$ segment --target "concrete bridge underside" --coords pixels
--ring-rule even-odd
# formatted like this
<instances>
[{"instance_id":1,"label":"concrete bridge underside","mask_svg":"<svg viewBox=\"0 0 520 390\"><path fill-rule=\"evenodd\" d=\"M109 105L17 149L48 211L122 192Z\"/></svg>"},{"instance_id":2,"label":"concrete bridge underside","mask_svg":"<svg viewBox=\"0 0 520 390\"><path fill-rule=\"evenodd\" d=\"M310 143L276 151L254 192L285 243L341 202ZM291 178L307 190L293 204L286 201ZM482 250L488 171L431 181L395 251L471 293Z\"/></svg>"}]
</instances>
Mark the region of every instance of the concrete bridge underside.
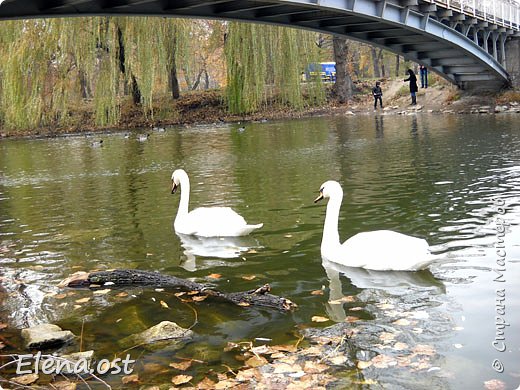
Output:
<instances>
[{"instance_id":1,"label":"concrete bridge underside","mask_svg":"<svg viewBox=\"0 0 520 390\"><path fill-rule=\"evenodd\" d=\"M408 59L427 66L436 73L462 88L474 88L499 89L511 83L505 68L506 54L506 40L518 36L518 31L493 25L451 10L440 8L435 4L425 0L291 0L285 1L219 0L7 0L0 5L0 19L114 15L141 16L185 17L234 20L297 27L345 37L387 49Z\"/></svg>"}]
</instances>

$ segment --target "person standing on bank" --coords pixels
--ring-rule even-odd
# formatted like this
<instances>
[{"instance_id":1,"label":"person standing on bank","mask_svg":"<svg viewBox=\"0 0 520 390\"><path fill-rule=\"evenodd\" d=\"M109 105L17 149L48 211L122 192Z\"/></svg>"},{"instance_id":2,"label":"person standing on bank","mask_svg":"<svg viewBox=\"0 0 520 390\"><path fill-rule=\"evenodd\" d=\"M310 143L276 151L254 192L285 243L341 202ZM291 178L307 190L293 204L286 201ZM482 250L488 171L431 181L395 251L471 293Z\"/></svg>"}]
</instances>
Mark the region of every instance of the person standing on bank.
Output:
<instances>
[{"instance_id":1,"label":"person standing on bank","mask_svg":"<svg viewBox=\"0 0 520 390\"><path fill-rule=\"evenodd\" d=\"M411 105L416 105L416 94L418 90L417 81L417 79L413 71L414 70L408 69L407 72L409 76L408 78L404 79L404 82L409 81L409 84L410 92L412 100Z\"/></svg>"},{"instance_id":2,"label":"person standing on bank","mask_svg":"<svg viewBox=\"0 0 520 390\"><path fill-rule=\"evenodd\" d=\"M428 71L426 66L420 65L421 86L421 88L428 88Z\"/></svg>"},{"instance_id":3,"label":"person standing on bank","mask_svg":"<svg viewBox=\"0 0 520 390\"><path fill-rule=\"evenodd\" d=\"M374 99L374 110L376 110L378 101L379 99L380 107L383 108L382 101L382 94L383 96L382 90L380 86L380 81L377 81L375 86L372 90L372 92Z\"/></svg>"}]
</instances>

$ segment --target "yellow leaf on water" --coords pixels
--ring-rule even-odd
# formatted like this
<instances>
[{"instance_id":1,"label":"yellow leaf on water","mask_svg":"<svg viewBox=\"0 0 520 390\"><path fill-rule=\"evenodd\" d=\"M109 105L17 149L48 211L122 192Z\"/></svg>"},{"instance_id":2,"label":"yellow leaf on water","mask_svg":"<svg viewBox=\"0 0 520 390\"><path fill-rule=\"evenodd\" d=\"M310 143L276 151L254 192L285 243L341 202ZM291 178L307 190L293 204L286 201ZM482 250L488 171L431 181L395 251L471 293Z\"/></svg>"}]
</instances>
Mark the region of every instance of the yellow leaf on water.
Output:
<instances>
[{"instance_id":1,"label":"yellow leaf on water","mask_svg":"<svg viewBox=\"0 0 520 390\"><path fill-rule=\"evenodd\" d=\"M208 278L213 279L218 279L222 277L222 275L217 273L213 273L213 274L208 275Z\"/></svg>"},{"instance_id":2,"label":"yellow leaf on water","mask_svg":"<svg viewBox=\"0 0 520 390\"><path fill-rule=\"evenodd\" d=\"M207 377L205 378L197 384L197 389L200 390L211 390L215 389L216 382Z\"/></svg>"},{"instance_id":3,"label":"yellow leaf on water","mask_svg":"<svg viewBox=\"0 0 520 390\"><path fill-rule=\"evenodd\" d=\"M358 361L357 366L358 369L364 369L369 367L373 364L372 363L371 361Z\"/></svg>"},{"instance_id":4,"label":"yellow leaf on water","mask_svg":"<svg viewBox=\"0 0 520 390\"><path fill-rule=\"evenodd\" d=\"M359 321L360 319L359 317L351 316L347 316L344 321L347 322L351 323L354 322Z\"/></svg>"},{"instance_id":5,"label":"yellow leaf on water","mask_svg":"<svg viewBox=\"0 0 520 390\"><path fill-rule=\"evenodd\" d=\"M176 363L170 363L169 366L178 370L183 371L187 370L192 365L192 361L190 360L186 360L188 361L184 361Z\"/></svg>"},{"instance_id":6,"label":"yellow leaf on water","mask_svg":"<svg viewBox=\"0 0 520 390\"><path fill-rule=\"evenodd\" d=\"M320 373L328 369L329 368L326 364L318 363L319 362L306 361L304 365L303 371L306 373L311 374L315 374Z\"/></svg>"},{"instance_id":7,"label":"yellow leaf on water","mask_svg":"<svg viewBox=\"0 0 520 390\"><path fill-rule=\"evenodd\" d=\"M67 294L65 294L61 293L63 294L58 294L54 295L54 298L57 299L63 299L67 297Z\"/></svg>"},{"instance_id":8,"label":"yellow leaf on water","mask_svg":"<svg viewBox=\"0 0 520 390\"><path fill-rule=\"evenodd\" d=\"M86 298L77 299L75 302L79 304L82 304L87 302L92 298L88 297L84 297Z\"/></svg>"},{"instance_id":9,"label":"yellow leaf on water","mask_svg":"<svg viewBox=\"0 0 520 390\"><path fill-rule=\"evenodd\" d=\"M411 324L411 322L407 319L402 318L402 319L397 320L393 322L394 325L407 326Z\"/></svg>"},{"instance_id":10,"label":"yellow leaf on water","mask_svg":"<svg viewBox=\"0 0 520 390\"><path fill-rule=\"evenodd\" d=\"M311 295L322 295L324 294L323 290L313 290L315 291L311 291Z\"/></svg>"},{"instance_id":11,"label":"yellow leaf on water","mask_svg":"<svg viewBox=\"0 0 520 390\"><path fill-rule=\"evenodd\" d=\"M121 378L123 384L134 383L140 382L139 381L139 376L136 374L131 374L133 375L123 376L122 379Z\"/></svg>"},{"instance_id":12,"label":"yellow leaf on water","mask_svg":"<svg viewBox=\"0 0 520 390\"><path fill-rule=\"evenodd\" d=\"M171 380L173 384L178 385L184 384L189 382L193 377L188 375L178 375L174 377Z\"/></svg>"},{"instance_id":13,"label":"yellow leaf on water","mask_svg":"<svg viewBox=\"0 0 520 390\"><path fill-rule=\"evenodd\" d=\"M161 300L160 303L160 305L164 308L169 308L168 304L165 302Z\"/></svg>"},{"instance_id":14,"label":"yellow leaf on water","mask_svg":"<svg viewBox=\"0 0 520 390\"><path fill-rule=\"evenodd\" d=\"M256 279L256 275L246 275L242 276L242 279L249 281Z\"/></svg>"},{"instance_id":15,"label":"yellow leaf on water","mask_svg":"<svg viewBox=\"0 0 520 390\"><path fill-rule=\"evenodd\" d=\"M121 292L117 294L116 293L116 297L121 297L119 298L126 297L129 295L127 292Z\"/></svg>"},{"instance_id":16,"label":"yellow leaf on water","mask_svg":"<svg viewBox=\"0 0 520 390\"><path fill-rule=\"evenodd\" d=\"M261 356L253 356L245 362L247 366L254 368L262 366L268 363L267 359Z\"/></svg>"},{"instance_id":17,"label":"yellow leaf on water","mask_svg":"<svg viewBox=\"0 0 520 390\"><path fill-rule=\"evenodd\" d=\"M196 296L192 297L193 301L198 302L204 301L208 296L204 295L200 296Z\"/></svg>"},{"instance_id":18,"label":"yellow leaf on water","mask_svg":"<svg viewBox=\"0 0 520 390\"><path fill-rule=\"evenodd\" d=\"M186 292L178 292L173 295L177 297L178 297L182 296L186 294Z\"/></svg>"},{"instance_id":19,"label":"yellow leaf on water","mask_svg":"<svg viewBox=\"0 0 520 390\"><path fill-rule=\"evenodd\" d=\"M250 305L250 304L246 302L241 302L237 304L240 306L245 307L251 306Z\"/></svg>"},{"instance_id":20,"label":"yellow leaf on water","mask_svg":"<svg viewBox=\"0 0 520 390\"><path fill-rule=\"evenodd\" d=\"M314 316L310 319L314 322L326 322L330 320L329 318L321 316Z\"/></svg>"},{"instance_id":21,"label":"yellow leaf on water","mask_svg":"<svg viewBox=\"0 0 520 390\"><path fill-rule=\"evenodd\" d=\"M484 382L484 386L486 390L505 390L506 388L506 383L500 380L496 379L492 379Z\"/></svg>"},{"instance_id":22,"label":"yellow leaf on water","mask_svg":"<svg viewBox=\"0 0 520 390\"><path fill-rule=\"evenodd\" d=\"M96 290L92 293L95 295L104 295L110 292L111 291L113 290L109 289L103 289L101 290Z\"/></svg>"}]
</instances>

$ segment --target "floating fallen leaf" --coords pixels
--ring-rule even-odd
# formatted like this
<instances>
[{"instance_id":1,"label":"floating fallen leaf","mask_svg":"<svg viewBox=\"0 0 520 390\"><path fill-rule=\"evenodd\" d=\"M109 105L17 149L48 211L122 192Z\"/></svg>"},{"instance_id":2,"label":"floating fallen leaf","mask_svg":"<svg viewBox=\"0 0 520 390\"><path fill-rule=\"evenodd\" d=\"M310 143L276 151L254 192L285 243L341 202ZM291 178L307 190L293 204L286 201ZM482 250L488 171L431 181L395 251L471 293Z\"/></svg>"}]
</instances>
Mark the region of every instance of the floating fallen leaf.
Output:
<instances>
[{"instance_id":1,"label":"floating fallen leaf","mask_svg":"<svg viewBox=\"0 0 520 390\"><path fill-rule=\"evenodd\" d=\"M409 348L409 346L405 343L401 342L397 342L393 347L394 350L405 350Z\"/></svg>"},{"instance_id":2,"label":"floating fallen leaf","mask_svg":"<svg viewBox=\"0 0 520 390\"><path fill-rule=\"evenodd\" d=\"M344 355L339 355L329 358L328 359L329 362L335 365L341 365L347 362L348 360L348 358Z\"/></svg>"},{"instance_id":3,"label":"floating fallen leaf","mask_svg":"<svg viewBox=\"0 0 520 390\"><path fill-rule=\"evenodd\" d=\"M20 376L13 378L12 377L12 381L17 383L21 385L25 385L26 386L31 384L35 382L39 379L39 375L32 373L34 374L29 374Z\"/></svg>"},{"instance_id":4,"label":"floating fallen leaf","mask_svg":"<svg viewBox=\"0 0 520 390\"><path fill-rule=\"evenodd\" d=\"M238 305L243 307L247 307L251 305L250 304L246 302L239 302Z\"/></svg>"},{"instance_id":5,"label":"floating fallen leaf","mask_svg":"<svg viewBox=\"0 0 520 390\"><path fill-rule=\"evenodd\" d=\"M297 351L297 347L293 345L277 345L270 347L273 349L280 352L295 352Z\"/></svg>"},{"instance_id":6,"label":"floating fallen leaf","mask_svg":"<svg viewBox=\"0 0 520 390\"><path fill-rule=\"evenodd\" d=\"M157 288L155 289L154 290L154 291L159 292L163 292L166 290L163 288Z\"/></svg>"},{"instance_id":7,"label":"floating fallen leaf","mask_svg":"<svg viewBox=\"0 0 520 390\"><path fill-rule=\"evenodd\" d=\"M361 307L352 307L354 308L349 308L349 311L360 311L364 309Z\"/></svg>"},{"instance_id":8,"label":"floating fallen leaf","mask_svg":"<svg viewBox=\"0 0 520 390\"><path fill-rule=\"evenodd\" d=\"M221 381L217 383L216 382L214 389L217 390L229 389L234 387L237 385L236 381L229 379Z\"/></svg>"},{"instance_id":9,"label":"floating fallen leaf","mask_svg":"<svg viewBox=\"0 0 520 390\"><path fill-rule=\"evenodd\" d=\"M207 377L205 378L197 384L197 389L200 390L210 390L215 389L216 382Z\"/></svg>"},{"instance_id":10,"label":"floating fallen leaf","mask_svg":"<svg viewBox=\"0 0 520 390\"><path fill-rule=\"evenodd\" d=\"M275 351L272 350L272 349L265 345L261 345L261 346L254 347L250 349L250 352L257 355L265 354L269 354Z\"/></svg>"},{"instance_id":11,"label":"floating fallen leaf","mask_svg":"<svg viewBox=\"0 0 520 390\"><path fill-rule=\"evenodd\" d=\"M75 310L82 308L82 306L80 305L74 305L73 308Z\"/></svg>"},{"instance_id":12,"label":"floating fallen leaf","mask_svg":"<svg viewBox=\"0 0 520 390\"><path fill-rule=\"evenodd\" d=\"M213 274L208 275L208 278L213 279L218 279L222 277L222 275L217 273L213 273Z\"/></svg>"},{"instance_id":13,"label":"floating fallen leaf","mask_svg":"<svg viewBox=\"0 0 520 390\"><path fill-rule=\"evenodd\" d=\"M313 290L315 291L311 291L311 295L322 295L324 294L323 290Z\"/></svg>"},{"instance_id":14,"label":"floating fallen leaf","mask_svg":"<svg viewBox=\"0 0 520 390\"><path fill-rule=\"evenodd\" d=\"M313 316L311 319L311 321L316 322L325 322L329 321L329 318L321 316Z\"/></svg>"},{"instance_id":15,"label":"floating fallen leaf","mask_svg":"<svg viewBox=\"0 0 520 390\"><path fill-rule=\"evenodd\" d=\"M121 379L122 383L124 384L135 383L139 382L139 377L137 374L133 374L131 375L123 376Z\"/></svg>"},{"instance_id":16,"label":"floating fallen leaf","mask_svg":"<svg viewBox=\"0 0 520 390\"><path fill-rule=\"evenodd\" d=\"M62 294L58 294L54 295L54 298L57 299L63 299L67 297L67 294L60 293Z\"/></svg>"},{"instance_id":17,"label":"floating fallen leaf","mask_svg":"<svg viewBox=\"0 0 520 390\"><path fill-rule=\"evenodd\" d=\"M190 296L199 294L199 291L198 290L194 290L189 292L188 293L189 297Z\"/></svg>"},{"instance_id":18,"label":"floating fallen leaf","mask_svg":"<svg viewBox=\"0 0 520 390\"><path fill-rule=\"evenodd\" d=\"M305 373L311 374L315 374L320 373L328 369L329 368L326 364L318 363L319 362L306 361L304 365L303 370Z\"/></svg>"},{"instance_id":19,"label":"floating fallen leaf","mask_svg":"<svg viewBox=\"0 0 520 390\"><path fill-rule=\"evenodd\" d=\"M239 371L235 378L238 382L249 382L252 380L260 380L261 376L258 370L254 368L249 368L251 369L247 369Z\"/></svg>"},{"instance_id":20,"label":"floating fallen leaf","mask_svg":"<svg viewBox=\"0 0 520 390\"><path fill-rule=\"evenodd\" d=\"M359 321L360 319L359 317L351 316L347 316L344 321L347 322L351 323L354 322Z\"/></svg>"},{"instance_id":21,"label":"floating fallen leaf","mask_svg":"<svg viewBox=\"0 0 520 390\"><path fill-rule=\"evenodd\" d=\"M193 377L188 375L178 375L174 377L171 380L173 384L178 385L184 384L189 382Z\"/></svg>"},{"instance_id":22,"label":"floating fallen leaf","mask_svg":"<svg viewBox=\"0 0 520 390\"><path fill-rule=\"evenodd\" d=\"M160 301L160 305L164 308L169 308L168 304L162 300Z\"/></svg>"},{"instance_id":23,"label":"floating fallen leaf","mask_svg":"<svg viewBox=\"0 0 520 390\"><path fill-rule=\"evenodd\" d=\"M153 253L147 253L146 256L148 257L153 256Z\"/></svg>"},{"instance_id":24,"label":"floating fallen leaf","mask_svg":"<svg viewBox=\"0 0 520 390\"><path fill-rule=\"evenodd\" d=\"M364 369L369 367L372 366L372 362L370 361L358 361L357 366L358 369Z\"/></svg>"},{"instance_id":25,"label":"floating fallen leaf","mask_svg":"<svg viewBox=\"0 0 520 390\"><path fill-rule=\"evenodd\" d=\"M388 343L394 340L395 338L395 334L387 332L382 332L379 337L382 342L384 343Z\"/></svg>"},{"instance_id":26,"label":"floating fallen leaf","mask_svg":"<svg viewBox=\"0 0 520 390\"><path fill-rule=\"evenodd\" d=\"M262 366L268 363L267 359L261 356L254 356L250 358L245 362L247 366L254 368Z\"/></svg>"},{"instance_id":27,"label":"floating fallen leaf","mask_svg":"<svg viewBox=\"0 0 520 390\"><path fill-rule=\"evenodd\" d=\"M52 383L52 387L57 390L76 390L77 386L77 384L73 382L67 381L63 380L65 381L60 381Z\"/></svg>"},{"instance_id":28,"label":"floating fallen leaf","mask_svg":"<svg viewBox=\"0 0 520 390\"><path fill-rule=\"evenodd\" d=\"M77 299L75 302L79 304L82 304L87 302L92 298L88 297L84 297L86 298Z\"/></svg>"},{"instance_id":29,"label":"floating fallen leaf","mask_svg":"<svg viewBox=\"0 0 520 390\"><path fill-rule=\"evenodd\" d=\"M297 364L293 364L293 365L285 363L273 363L274 369L274 373L276 374L289 373L293 373L297 372L302 371L301 367Z\"/></svg>"},{"instance_id":30,"label":"floating fallen leaf","mask_svg":"<svg viewBox=\"0 0 520 390\"><path fill-rule=\"evenodd\" d=\"M193 301L198 302L204 301L208 296L204 295L200 295L202 296L196 296L192 297Z\"/></svg>"},{"instance_id":31,"label":"floating fallen leaf","mask_svg":"<svg viewBox=\"0 0 520 390\"><path fill-rule=\"evenodd\" d=\"M104 295L110 292L111 291L113 290L109 289L102 289L100 290L96 290L92 293L95 295Z\"/></svg>"},{"instance_id":32,"label":"floating fallen leaf","mask_svg":"<svg viewBox=\"0 0 520 390\"><path fill-rule=\"evenodd\" d=\"M506 385L505 382L502 381L497 379L493 379L491 380L485 381L484 384L485 389L490 390L504 390L506 389Z\"/></svg>"},{"instance_id":33,"label":"floating fallen leaf","mask_svg":"<svg viewBox=\"0 0 520 390\"><path fill-rule=\"evenodd\" d=\"M387 355L381 354L382 355L378 355L371 359L372 365L377 368L386 368L390 366L397 365L397 361L393 358L392 357Z\"/></svg>"},{"instance_id":34,"label":"floating fallen leaf","mask_svg":"<svg viewBox=\"0 0 520 390\"><path fill-rule=\"evenodd\" d=\"M292 238L292 235L290 234L285 234L284 237L287 238Z\"/></svg>"},{"instance_id":35,"label":"floating fallen leaf","mask_svg":"<svg viewBox=\"0 0 520 390\"><path fill-rule=\"evenodd\" d=\"M176 363L170 363L169 366L178 370L183 371L187 370L192 365L192 361L190 360L186 360L188 361L184 361Z\"/></svg>"},{"instance_id":36,"label":"floating fallen leaf","mask_svg":"<svg viewBox=\"0 0 520 390\"><path fill-rule=\"evenodd\" d=\"M180 297L186 294L186 292L178 292L174 294L174 296L179 297Z\"/></svg>"},{"instance_id":37,"label":"floating fallen leaf","mask_svg":"<svg viewBox=\"0 0 520 390\"><path fill-rule=\"evenodd\" d=\"M254 249L250 249L247 253L252 254L254 254L259 253Z\"/></svg>"},{"instance_id":38,"label":"floating fallen leaf","mask_svg":"<svg viewBox=\"0 0 520 390\"><path fill-rule=\"evenodd\" d=\"M408 319L402 318L398 320L393 322L394 325L405 326L407 326L411 324L411 323Z\"/></svg>"},{"instance_id":39,"label":"floating fallen leaf","mask_svg":"<svg viewBox=\"0 0 520 390\"><path fill-rule=\"evenodd\" d=\"M246 275L242 276L242 279L249 281L256 279L256 275Z\"/></svg>"},{"instance_id":40,"label":"floating fallen leaf","mask_svg":"<svg viewBox=\"0 0 520 390\"><path fill-rule=\"evenodd\" d=\"M116 297L121 297L119 298L126 297L129 295L127 292L121 292L117 294L116 293Z\"/></svg>"},{"instance_id":41,"label":"floating fallen leaf","mask_svg":"<svg viewBox=\"0 0 520 390\"><path fill-rule=\"evenodd\" d=\"M430 356L435 355L436 352L433 346L420 344L418 344L413 348L413 352L416 354L421 355L428 355Z\"/></svg>"}]
</instances>

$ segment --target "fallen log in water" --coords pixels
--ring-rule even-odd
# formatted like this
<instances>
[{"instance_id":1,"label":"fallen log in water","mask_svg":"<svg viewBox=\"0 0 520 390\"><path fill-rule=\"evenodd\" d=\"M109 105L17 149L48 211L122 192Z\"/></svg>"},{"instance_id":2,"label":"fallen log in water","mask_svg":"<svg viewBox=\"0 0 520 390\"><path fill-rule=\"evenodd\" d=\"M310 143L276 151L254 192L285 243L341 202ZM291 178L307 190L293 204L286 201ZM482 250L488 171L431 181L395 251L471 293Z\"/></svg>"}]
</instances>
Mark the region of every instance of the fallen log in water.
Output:
<instances>
[{"instance_id":1,"label":"fallen log in water","mask_svg":"<svg viewBox=\"0 0 520 390\"><path fill-rule=\"evenodd\" d=\"M165 288L188 292L190 297L195 301L201 301L206 297L232 303L239 306L246 307L252 306L269 308L284 311L289 311L295 308L297 305L288 299L269 294L271 287L267 284L254 290L241 292L227 293L219 291L209 286L188 280L155 272L151 272L139 270L121 269L122 270L103 271L87 273L88 272L78 272L61 282L58 286L63 287L79 288L84 287L90 288L136 286L147 286L157 288Z\"/></svg>"}]
</instances>

